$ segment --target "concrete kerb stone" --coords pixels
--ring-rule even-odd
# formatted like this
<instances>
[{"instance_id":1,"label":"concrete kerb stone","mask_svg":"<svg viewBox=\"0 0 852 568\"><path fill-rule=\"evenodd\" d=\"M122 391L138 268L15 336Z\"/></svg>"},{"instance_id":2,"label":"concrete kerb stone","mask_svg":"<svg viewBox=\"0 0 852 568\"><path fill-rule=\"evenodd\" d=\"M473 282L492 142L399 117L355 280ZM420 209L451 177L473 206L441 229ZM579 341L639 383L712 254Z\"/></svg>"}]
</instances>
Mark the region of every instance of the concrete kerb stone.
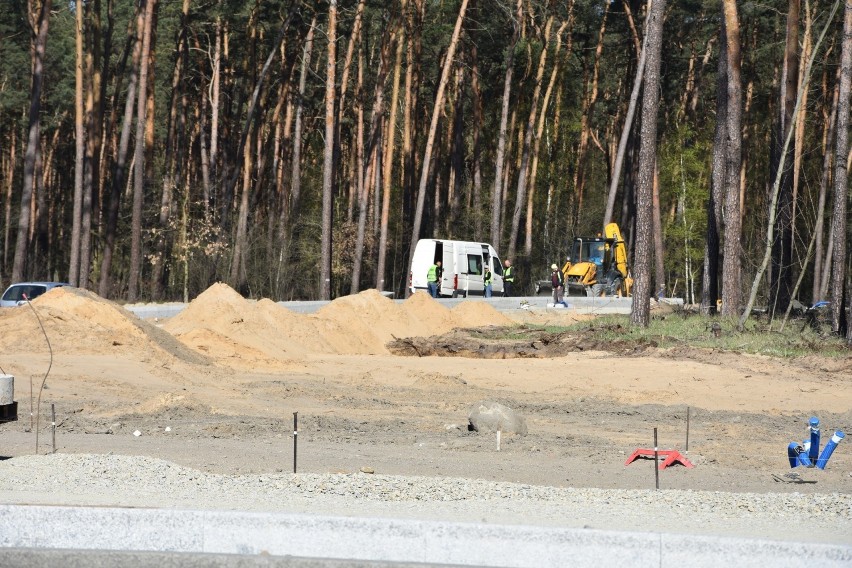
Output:
<instances>
[{"instance_id":1,"label":"concrete kerb stone","mask_svg":"<svg viewBox=\"0 0 852 568\"><path fill-rule=\"evenodd\" d=\"M729 564L746 567L819 565L823 567L848 566L852 563L852 547L848 546L655 533L645 533L374 518L336 517L290 514L119 508L0 505L0 547L11 548L160 551L222 554L287 556L449 564L472 566L559 567L567 564L588 565L676 567L687 565L699 568Z\"/></svg>"}]
</instances>

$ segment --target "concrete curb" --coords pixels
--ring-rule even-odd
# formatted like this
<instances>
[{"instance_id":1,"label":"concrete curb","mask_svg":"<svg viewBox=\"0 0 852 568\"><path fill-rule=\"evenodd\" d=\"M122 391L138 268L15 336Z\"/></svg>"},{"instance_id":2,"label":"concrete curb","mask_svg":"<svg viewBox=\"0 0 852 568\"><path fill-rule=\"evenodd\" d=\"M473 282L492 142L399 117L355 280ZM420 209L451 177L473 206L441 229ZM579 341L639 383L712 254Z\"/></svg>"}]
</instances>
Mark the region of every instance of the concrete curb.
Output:
<instances>
[{"instance_id":1,"label":"concrete curb","mask_svg":"<svg viewBox=\"0 0 852 568\"><path fill-rule=\"evenodd\" d=\"M852 564L852 547L848 546L656 533L642 533L541 527L267 513L118 508L0 505L0 547L11 548L160 551L223 554L288 556L387 562L415 562L477 566L494 566L539 568L572 565L646 567L714 567L727 564L743 567L798 567L804 564L832 567Z\"/></svg>"}]
</instances>

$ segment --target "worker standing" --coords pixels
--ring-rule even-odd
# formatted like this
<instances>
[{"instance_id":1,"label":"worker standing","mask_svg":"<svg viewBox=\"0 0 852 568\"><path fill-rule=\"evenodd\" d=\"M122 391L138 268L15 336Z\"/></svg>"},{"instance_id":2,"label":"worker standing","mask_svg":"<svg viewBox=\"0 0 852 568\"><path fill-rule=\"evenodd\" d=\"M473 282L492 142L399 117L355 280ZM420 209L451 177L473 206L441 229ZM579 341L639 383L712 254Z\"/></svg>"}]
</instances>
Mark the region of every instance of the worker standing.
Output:
<instances>
[{"instance_id":1,"label":"worker standing","mask_svg":"<svg viewBox=\"0 0 852 568\"><path fill-rule=\"evenodd\" d=\"M488 265L485 265L484 270L483 278L484 290L484 294L485 298L492 298L492 282L493 278L492 273Z\"/></svg>"},{"instance_id":2,"label":"worker standing","mask_svg":"<svg viewBox=\"0 0 852 568\"><path fill-rule=\"evenodd\" d=\"M430 295L434 298L437 298L439 294L440 283L443 271L442 266L442 262L438 259L429 269L427 275L427 282Z\"/></svg>"},{"instance_id":3,"label":"worker standing","mask_svg":"<svg viewBox=\"0 0 852 568\"><path fill-rule=\"evenodd\" d=\"M551 277L551 281L553 293L553 302L554 306L560 304L565 305L564 298L564 276L562 272L555 263L551 265L552 272Z\"/></svg>"},{"instance_id":4,"label":"worker standing","mask_svg":"<svg viewBox=\"0 0 852 568\"><path fill-rule=\"evenodd\" d=\"M505 267L503 280L504 284L503 296L508 297L512 296L512 288L515 281L515 270L510 260L506 259L504 262L504 267Z\"/></svg>"}]
</instances>

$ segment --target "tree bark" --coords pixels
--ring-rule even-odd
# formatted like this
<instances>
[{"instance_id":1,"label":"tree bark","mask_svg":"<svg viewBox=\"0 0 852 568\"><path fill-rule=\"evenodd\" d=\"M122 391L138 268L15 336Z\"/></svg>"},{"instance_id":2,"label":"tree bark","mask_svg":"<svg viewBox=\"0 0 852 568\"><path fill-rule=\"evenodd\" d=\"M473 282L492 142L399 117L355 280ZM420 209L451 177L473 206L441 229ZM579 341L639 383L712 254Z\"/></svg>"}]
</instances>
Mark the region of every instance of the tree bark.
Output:
<instances>
[{"instance_id":1,"label":"tree bark","mask_svg":"<svg viewBox=\"0 0 852 568\"><path fill-rule=\"evenodd\" d=\"M719 293L719 281L720 231L722 227L722 208L725 194L724 185L726 177L727 123L728 101L728 72L727 43L724 18L723 14L720 30L717 81L716 120L714 134L713 156L711 170L711 190L708 196L707 207L707 224L704 257L701 305L701 312L706 315L716 313L717 307L716 301L721 299Z\"/></svg>"},{"instance_id":2,"label":"tree bark","mask_svg":"<svg viewBox=\"0 0 852 568\"><path fill-rule=\"evenodd\" d=\"M13 262L12 281L20 281L24 279L27 268L27 260L31 215L31 207L35 184L36 172L36 165L39 149L40 121L39 117L43 76L43 64L47 40L49 20L53 0L43 0L33 47L33 65L28 122L27 144L24 156L24 174L17 234L15 253Z\"/></svg>"},{"instance_id":3,"label":"tree bark","mask_svg":"<svg viewBox=\"0 0 852 568\"><path fill-rule=\"evenodd\" d=\"M329 5L328 42L328 51L326 71L325 122L325 147L323 161L322 218L321 241L321 253L320 298L324 300L331 300L332 224L332 201L333 167L335 124L334 116L335 102L336 56L337 0L330 0Z\"/></svg>"},{"instance_id":4,"label":"tree bark","mask_svg":"<svg viewBox=\"0 0 852 568\"><path fill-rule=\"evenodd\" d=\"M75 165L70 258L69 267L69 282L76 287L80 284L80 252L81 224L85 159L86 132L85 127L84 94L84 15L83 0L75 0L75 157Z\"/></svg>"},{"instance_id":5,"label":"tree bark","mask_svg":"<svg viewBox=\"0 0 852 568\"><path fill-rule=\"evenodd\" d=\"M846 257L848 244L845 236L847 232L848 173L846 156L848 152L849 100L852 93L852 2L846 0L845 4L840 72L839 104L837 118L837 131L835 157L834 208L832 218L832 230L835 236L831 275L831 284L832 330L839 335L846 335L848 339L852 339L844 310L846 303L844 289L846 281L847 263Z\"/></svg>"},{"instance_id":6,"label":"tree bark","mask_svg":"<svg viewBox=\"0 0 852 568\"><path fill-rule=\"evenodd\" d=\"M647 29L648 41L646 49L647 53L642 106L642 121L639 163L639 177L637 187L637 214L634 262L635 276L635 285L633 295L633 303L630 320L633 326L648 327L650 320L650 301L652 281L651 256L653 248L652 189L657 147L657 117L659 105L660 71L665 0L654 0L649 13Z\"/></svg>"},{"instance_id":7,"label":"tree bark","mask_svg":"<svg viewBox=\"0 0 852 568\"><path fill-rule=\"evenodd\" d=\"M742 294L741 283L741 226L739 181L742 136L741 129L742 96L740 34L739 22L735 0L724 0L723 7L724 12L727 65L727 84L726 143L724 175L725 207L724 216L725 222L723 262L722 304L722 315L734 316L739 312Z\"/></svg>"}]
</instances>

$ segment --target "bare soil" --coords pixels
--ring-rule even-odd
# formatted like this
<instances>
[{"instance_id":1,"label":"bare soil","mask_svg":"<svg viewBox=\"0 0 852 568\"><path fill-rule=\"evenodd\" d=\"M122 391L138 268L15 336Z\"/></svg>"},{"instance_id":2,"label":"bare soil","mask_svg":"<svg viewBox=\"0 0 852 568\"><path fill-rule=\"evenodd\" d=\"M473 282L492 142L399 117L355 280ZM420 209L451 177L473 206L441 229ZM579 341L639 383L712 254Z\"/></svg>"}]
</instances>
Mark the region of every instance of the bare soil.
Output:
<instances>
[{"instance_id":1,"label":"bare soil","mask_svg":"<svg viewBox=\"0 0 852 568\"><path fill-rule=\"evenodd\" d=\"M268 300L248 301L223 284L216 284L168 322L148 322L88 292L59 287L26 306L0 311L0 369L15 376L20 421L0 426L0 457L35 453L35 434L29 428L30 383L36 399L43 379L38 452L50 452L49 408L56 404L59 453L112 453L158 457L205 471L221 473L291 472L293 465L293 413L298 412L298 469L307 472L353 472L365 468L386 474L456 476L549 485L632 489L654 487L653 465L643 460L625 467L626 458L639 447L653 447L653 429L658 428L660 449L681 449L697 467L674 466L662 472L661 485L666 488L744 491L852 492L852 449L841 444L825 471L797 469L798 480L788 478L787 443L804 438L807 418L819 416L825 434L852 426L852 357L781 359L681 346L667 350L650 343L595 342L580 334L552 334L517 323L565 323L583 318L570 311L503 315L481 301L468 301L451 310L421 293L399 304L370 291L336 300L314 315L298 315ZM494 435L467 431L467 414L480 400L496 400L523 413L530 429L527 436L504 435L498 452ZM687 454L687 408L690 420Z\"/></svg>"}]
</instances>

